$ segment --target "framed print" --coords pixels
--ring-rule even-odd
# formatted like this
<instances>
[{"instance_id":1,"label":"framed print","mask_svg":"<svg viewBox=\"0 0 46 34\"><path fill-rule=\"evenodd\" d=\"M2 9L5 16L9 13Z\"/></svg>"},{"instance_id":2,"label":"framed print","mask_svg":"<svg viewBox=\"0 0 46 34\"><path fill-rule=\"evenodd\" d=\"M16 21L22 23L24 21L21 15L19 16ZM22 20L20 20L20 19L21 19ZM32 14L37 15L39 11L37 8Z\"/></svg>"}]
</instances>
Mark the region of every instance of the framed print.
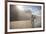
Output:
<instances>
[{"instance_id":1,"label":"framed print","mask_svg":"<svg viewBox=\"0 0 46 34\"><path fill-rule=\"evenodd\" d=\"M7 0L10 1L34 1L32 0Z\"/></svg>"},{"instance_id":2,"label":"framed print","mask_svg":"<svg viewBox=\"0 0 46 34\"><path fill-rule=\"evenodd\" d=\"M5 15L6 13L5 17L7 18L5 20L6 24L5 22L6 26L5 24L6 32L9 32L12 33L10 32L14 33L18 33L27 32L31 32L44 31L45 19L44 15L45 16L44 6L45 7L43 2L39 3L40 2L25 2L17 1L19 2L14 1L16 2L7 2L6 7L7 5L6 10Z\"/></svg>"}]
</instances>

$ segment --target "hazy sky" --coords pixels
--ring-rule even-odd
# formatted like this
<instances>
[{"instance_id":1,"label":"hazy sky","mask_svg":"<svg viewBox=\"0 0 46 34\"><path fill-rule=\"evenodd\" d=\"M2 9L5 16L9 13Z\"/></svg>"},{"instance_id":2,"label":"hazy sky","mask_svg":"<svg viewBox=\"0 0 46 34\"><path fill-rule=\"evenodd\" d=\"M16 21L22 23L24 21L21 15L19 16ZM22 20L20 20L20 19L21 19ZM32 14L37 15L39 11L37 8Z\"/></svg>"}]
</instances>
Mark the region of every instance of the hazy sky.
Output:
<instances>
[{"instance_id":1,"label":"hazy sky","mask_svg":"<svg viewBox=\"0 0 46 34\"><path fill-rule=\"evenodd\" d=\"M37 6L27 5L16 5L16 8L21 11L31 11L33 15L35 15L40 16L41 14L41 6Z\"/></svg>"},{"instance_id":2,"label":"hazy sky","mask_svg":"<svg viewBox=\"0 0 46 34\"><path fill-rule=\"evenodd\" d=\"M32 11L32 14L36 15L40 15L41 13L41 6L32 6L26 5L22 7L26 10L28 10Z\"/></svg>"}]
</instances>

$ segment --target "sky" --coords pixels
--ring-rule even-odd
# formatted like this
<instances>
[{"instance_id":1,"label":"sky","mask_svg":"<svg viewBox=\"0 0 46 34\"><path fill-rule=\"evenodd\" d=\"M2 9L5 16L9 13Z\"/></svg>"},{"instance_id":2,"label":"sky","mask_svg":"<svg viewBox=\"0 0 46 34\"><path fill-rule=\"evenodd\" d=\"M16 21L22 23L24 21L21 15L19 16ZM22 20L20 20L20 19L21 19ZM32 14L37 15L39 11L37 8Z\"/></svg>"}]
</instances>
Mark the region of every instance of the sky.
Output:
<instances>
[{"instance_id":1,"label":"sky","mask_svg":"<svg viewBox=\"0 0 46 34\"><path fill-rule=\"evenodd\" d=\"M35 15L41 15L41 6L32 6L26 5L22 7L26 10L28 10L32 11L32 14Z\"/></svg>"},{"instance_id":2,"label":"sky","mask_svg":"<svg viewBox=\"0 0 46 34\"><path fill-rule=\"evenodd\" d=\"M41 6L37 6L29 5L17 5L15 6L19 9L18 10L27 12L26 11L28 11L28 12L31 11L33 15L35 15L40 16L41 14Z\"/></svg>"}]
</instances>

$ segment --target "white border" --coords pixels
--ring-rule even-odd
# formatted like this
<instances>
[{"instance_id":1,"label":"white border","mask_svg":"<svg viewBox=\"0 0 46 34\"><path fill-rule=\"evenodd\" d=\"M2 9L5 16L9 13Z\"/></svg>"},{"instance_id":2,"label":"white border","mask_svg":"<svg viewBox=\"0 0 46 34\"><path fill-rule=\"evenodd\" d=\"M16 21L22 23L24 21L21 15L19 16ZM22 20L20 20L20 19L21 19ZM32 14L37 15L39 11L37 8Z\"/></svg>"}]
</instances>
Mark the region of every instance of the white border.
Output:
<instances>
[{"instance_id":1,"label":"white border","mask_svg":"<svg viewBox=\"0 0 46 34\"><path fill-rule=\"evenodd\" d=\"M41 16L43 16L43 4L34 4L24 3L20 3L8 2L7 5L7 32L12 32L23 31L32 31L39 30L43 30L43 17L41 17L41 28L33 28L21 29L10 29L10 4L15 5L32 5L37 6L41 6Z\"/></svg>"}]
</instances>

